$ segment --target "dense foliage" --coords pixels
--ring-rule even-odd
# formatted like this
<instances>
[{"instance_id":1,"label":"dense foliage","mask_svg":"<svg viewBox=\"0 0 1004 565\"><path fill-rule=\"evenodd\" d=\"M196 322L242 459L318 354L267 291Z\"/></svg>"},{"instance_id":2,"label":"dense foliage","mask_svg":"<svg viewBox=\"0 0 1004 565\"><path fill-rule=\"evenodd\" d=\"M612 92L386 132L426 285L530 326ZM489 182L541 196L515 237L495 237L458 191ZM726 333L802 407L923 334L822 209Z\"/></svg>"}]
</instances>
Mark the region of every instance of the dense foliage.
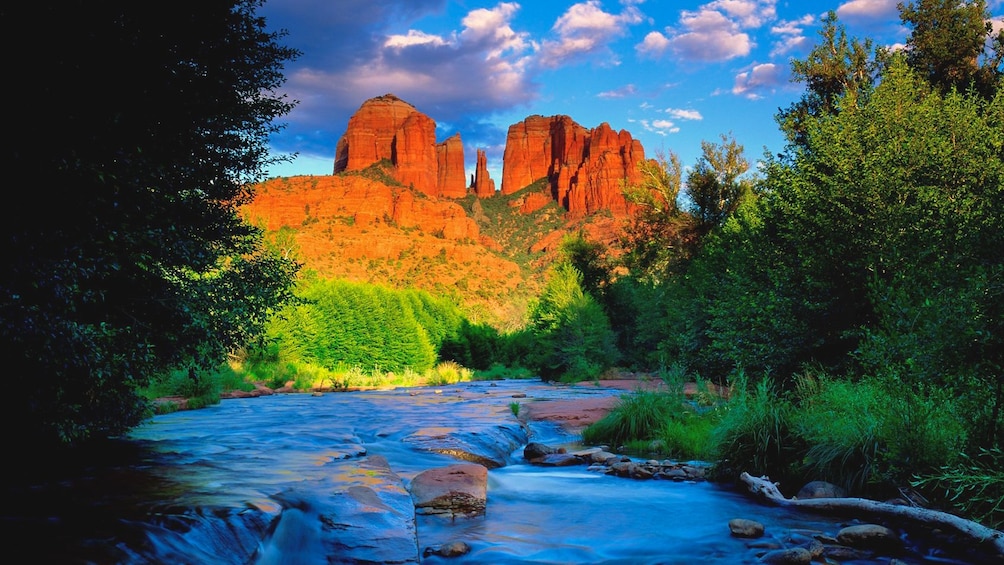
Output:
<instances>
[{"instance_id":1,"label":"dense foliage","mask_svg":"<svg viewBox=\"0 0 1004 565\"><path fill-rule=\"evenodd\" d=\"M244 0L158 10L134 2L73 2L13 4L0 8L5 23L45 42L45 50L24 51L23 34L5 33L8 69L24 91L6 124L14 145L5 154L4 168L27 181L16 187L0 230L4 257L0 282L0 342L8 380L18 389L18 399L3 411L4 425L19 441L71 443L120 434L141 421L147 408L136 390L157 376L179 367L191 370L220 363L228 351L244 344L262 329L273 307L288 297L296 264L262 251L259 231L241 221L236 208L251 196L250 184L262 177L273 120L292 108L276 91L283 80L282 65L297 53L282 46L254 12L260 2Z\"/></svg>"},{"instance_id":2,"label":"dense foliage","mask_svg":"<svg viewBox=\"0 0 1004 565\"><path fill-rule=\"evenodd\" d=\"M720 477L733 479L744 470L797 486L798 479L823 478L847 487L851 492L889 496L907 484L927 488L926 494L996 525L1002 522L1001 508L992 497L1002 489L999 474L985 472L998 464L1004 425L1004 331L1001 307L1004 287L1004 98L1001 94L1003 33L991 36L984 2L922 2L901 6L903 21L913 29L907 52L872 51L871 42L848 38L833 13L826 16L820 44L792 70L808 88L801 101L780 112L777 119L790 143L784 153L763 156L759 177L741 191L710 191L710 195L736 194L735 203L718 214L666 204L667 195L682 194L681 201L698 205L706 199L689 197L689 191L706 190L707 178L743 180L736 176L706 174L707 164L728 161L704 159L680 188L680 164L672 158L656 162L666 171L647 175L661 184L632 188L627 195L647 207L636 218L626 252L629 274L615 278L605 288L604 296L645 296L649 315L635 317L635 329L624 332L654 345L657 355L632 355L628 361L647 370L674 369L731 386L733 393L712 433ZM693 240L681 238L681 226L704 224ZM644 437L656 437L659 430L647 429Z\"/></svg>"},{"instance_id":3,"label":"dense foliage","mask_svg":"<svg viewBox=\"0 0 1004 565\"><path fill-rule=\"evenodd\" d=\"M304 363L332 370L342 367L358 367L365 371L378 370L398 372L408 369L418 372L427 371L437 362L440 350L447 341L455 344L461 341L460 333L464 320L457 306L448 300L436 298L422 290L395 290L375 285L337 280L313 280L304 282L297 295L301 300L286 307L272 320L267 329L268 354L277 363Z\"/></svg>"}]
</instances>

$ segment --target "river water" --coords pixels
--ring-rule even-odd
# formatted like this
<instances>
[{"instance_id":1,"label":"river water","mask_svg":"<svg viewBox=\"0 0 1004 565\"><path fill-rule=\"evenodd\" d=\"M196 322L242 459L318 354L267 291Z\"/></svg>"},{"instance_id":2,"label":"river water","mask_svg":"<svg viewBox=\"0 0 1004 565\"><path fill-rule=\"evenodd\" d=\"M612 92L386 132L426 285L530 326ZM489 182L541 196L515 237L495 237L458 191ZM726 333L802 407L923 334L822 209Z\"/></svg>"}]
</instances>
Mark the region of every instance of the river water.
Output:
<instances>
[{"instance_id":1,"label":"river water","mask_svg":"<svg viewBox=\"0 0 1004 565\"><path fill-rule=\"evenodd\" d=\"M539 467L522 460L522 446L528 441L578 448L579 437L547 422L520 423L509 404L626 393L603 387L570 387L520 380L377 391L282 395L229 400L205 409L157 416L105 451L7 483L2 526L10 544L30 548L27 563L190 563L194 564L459 563L757 563L766 542L787 543L819 533L833 535L850 521L767 506L729 487L707 482L641 481L610 476L582 467ZM406 486L422 470L463 462L431 448L471 443L504 465L489 470L487 510L482 517L450 519L414 514ZM910 550L897 555L901 563L968 563L909 539ZM749 518L765 524L767 536L754 542L729 536L727 523L732 518ZM465 541L472 551L460 558L423 557L423 550L454 541ZM888 564L889 557L841 561L845 563Z\"/></svg>"}]
</instances>

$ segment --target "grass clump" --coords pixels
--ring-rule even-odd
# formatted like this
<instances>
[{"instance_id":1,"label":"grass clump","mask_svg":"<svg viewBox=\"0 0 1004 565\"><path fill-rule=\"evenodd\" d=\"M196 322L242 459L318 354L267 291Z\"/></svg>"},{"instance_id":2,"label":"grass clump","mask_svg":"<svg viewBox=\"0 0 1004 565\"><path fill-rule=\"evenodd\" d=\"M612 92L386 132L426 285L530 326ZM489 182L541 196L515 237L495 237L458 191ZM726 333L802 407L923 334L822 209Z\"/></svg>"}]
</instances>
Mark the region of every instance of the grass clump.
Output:
<instances>
[{"instance_id":1,"label":"grass clump","mask_svg":"<svg viewBox=\"0 0 1004 565\"><path fill-rule=\"evenodd\" d=\"M592 444L604 443L617 446L636 440L653 440L658 438L667 421L677 417L686 409L679 395L660 392L638 390L630 394L621 395L619 401L608 414L598 421L584 429L582 435L584 442Z\"/></svg>"},{"instance_id":2,"label":"grass clump","mask_svg":"<svg viewBox=\"0 0 1004 565\"><path fill-rule=\"evenodd\" d=\"M937 501L953 508L961 514L992 528L1000 530L1004 527L1004 452L999 448L983 449L973 456L962 454L953 465L944 465L935 471L913 477L911 485L916 488L922 488L939 496Z\"/></svg>"},{"instance_id":3,"label":"grass clump","mask_svg":"<svg viewBox=\"0 0 1004 565\"><path fill-rule=\"evenodd\" d=\"M768 475L771 479L784 481L796 475L794 462L798 462L799 442L791 428L793 405L776 390L772 379L766 377L751 387L744 372L738 371L733 379L733 391L729 402L723 410L720 422L714 431L712 439L715 462L712 475L721 480L735 480L742 471L758 475Z\"/></svg>"}]
</instances>

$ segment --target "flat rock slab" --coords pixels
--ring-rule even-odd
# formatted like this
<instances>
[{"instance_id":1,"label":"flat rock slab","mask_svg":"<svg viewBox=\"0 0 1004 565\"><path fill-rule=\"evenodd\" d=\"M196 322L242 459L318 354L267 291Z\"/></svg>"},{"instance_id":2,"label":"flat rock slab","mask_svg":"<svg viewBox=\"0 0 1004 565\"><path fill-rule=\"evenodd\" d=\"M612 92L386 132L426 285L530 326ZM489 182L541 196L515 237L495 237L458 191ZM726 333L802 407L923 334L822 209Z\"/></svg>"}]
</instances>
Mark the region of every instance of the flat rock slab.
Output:
<instances>
[{"instance_id":1,"label":"flat rock slab","mask_svg":"<svg viewBox=\"0 0 1004 565\"><path fill-rule=\"evenodd\" d=\"M441 515L448 518L481 516L485 513L487 497L487 467L478 464L468 463L427 470L420 473L413 478L410 484L411 495L414 502L415 512L421 514Z\"/></svg>"},{"instance_id":2,"label":"flat rock slab","mask_svg":"<svg viewBox=\"0 0 1004 565\"><path fill-rule=\"evenodd\" d=\"M386 459L381 456L372 455L360 460L339 464L330 478L335 489L323 508L318 509L321 545L320 550L331 559L346 563L420 563L414 507L411 497L399 476L392 471ZM297 547L290 556L305 548Z\"/></svg>"}]
</instances>

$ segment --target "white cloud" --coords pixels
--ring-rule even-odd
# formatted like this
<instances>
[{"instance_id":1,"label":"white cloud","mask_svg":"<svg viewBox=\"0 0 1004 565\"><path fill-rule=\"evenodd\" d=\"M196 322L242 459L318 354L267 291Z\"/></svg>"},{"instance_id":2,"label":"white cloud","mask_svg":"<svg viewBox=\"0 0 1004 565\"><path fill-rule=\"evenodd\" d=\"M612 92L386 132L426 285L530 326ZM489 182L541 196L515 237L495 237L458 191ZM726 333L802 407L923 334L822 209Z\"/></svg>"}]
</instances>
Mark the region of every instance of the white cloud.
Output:
<instances>
[{"instance_id":1,"label":"white cloud","mask_svg":"<svg viewBox=\"0 0 1004 565\"><path fill-rule=\"evenodd\" d=\"M686 109L680 109L668 108L663 111L675 118L686 120L701 120L704 118L699 111Z\"/></svg>"},{"instance_id":2,"label":"white cloud","mask_svg":"<svg viewBox=\"0 0 1004 565\"><path fill-rule=\"evenodd\" d=\"M784 20L779 22L771 27L770 33L778 38L774 41L770 56L773 57L780 56L806 48L810 45L810 40L804 35L804 26L812 25L815 21L814 15L807 15L795 20Z\"/></svg>"},{"instance_id":3,"label":"white cloud","mask_svg":"<svg viewBox=\"0 0 1004 565\"><path fill-rule=\"evenodd\" d=\"M613 39L624 34L628 25L640 23L643 19L639 10L629 2L620 14L614 14L603 11L598 0L587 0L573 5L557 19L551 30L557 35L557 40L544 40L540 55L540 64L546 67L556 67L570 60L601 53L608 57L607 64L617 65L619 62L608 46Z\"/></svg>"},{"instance_id":4,"label":"white cloud","mask_svg":"<svg viewBox=\"0 0 1004 565\"><path fill-rule=\"evenodd\" d=\"M776 17L775 0L716 0L703 7L704 9L717 10L724 13L737 22L744 28L757 28L772 20Z\"/></svg>"},{"instance_id":5,"label":"white cloud","mask_svg":"<svg viewBox=\"0 0 1004 565\"><path fill-rule=\"evenodd\" d=\"M681 11L678 25L665 28L664 32L652 31L635 48L640 56L657 58L671 50L679 59L708 62L724 61L749 55L756 43L745 30L761 27L776 19L776 0L715 0L696 9Z\"/></svg>"},{"instance_id":6,"label":"white cloud","mask_svg":"<svg viewBox=\"0 0 1004 565\"><path fill-rule=\"evenodd\" d=\"M681 25L686 31L670 38L671 48L677 55L687 59L705 61L722 61L750 54L754 44L749 35L741 30L739 25L718 11L705 9L697 12L684 11L681 17Z\"/></svg>"},{"instance_id":7,"label":"white cloud","mask_svg":"<svg viewBox=\"0 0 1004 565\"><path fill-rule=\"evenodd\" d=\"M646 35L642 43L635 46L636 51L638 51L639 55L657 58L668 49L671 43L669 39L661 33L656 31L652 31Z\"/></svg>"},{"instance_id":8,"label":"white cloud","mask_svg":"<svg viewBox=\"0 0 1004 565\"><path fill-rule=\"evenodd\" d=\"M840 20L854 23L872 19L887 19L891 17L897 17L898 13L897 3L902 0L851 0L840 5L836 10L836 14Z\"/></svg>"},{"instance_id":9,"label":"white cloud","mask_svg":"<svg viewBox=\"0 0 1004 565\"><path fill-rule=\"evenodd\" d=\"M763 97L763 92L771 92L783 83L781 67L772 63L755 64L749 71L740 73L736 76L732 91L733 95L742 96L751 99L759 99Z\"/></svg>"},{"instance_id":10,"label":"white cloud","mask_svg":"<svg viewBox=\"0 0 1004 565\"><path fill-rule=\"evenodd\" d=\"M395 48L409 47L416 45L433 45L440 46L448 44L442 37L425 33L417 30L409 30L406 35L390 35L384 43L384 47Z\"/></svg>"},{"instance_id":11,"label":"white cloud","mask_svg":"<svg viewBox=\"0 0 1004 565\"><path fill-rule=\"evenodd\" d=\"M640 123L645 130L664 136L671 133L677 133L681 129L672 122L668 120L656 120L652 121L643 119L636 123Z\"/></svg>"},{"instance_id":12,"label":"white cloud","mask_svg":"<svg viewBox=\"0 0 1004 565\"><path fill-rule=\"evenodd\" d=\"M633 84L629 84L620 88L612 90L601 92L596 96L600 98L622 98L636 94L637 90L636 86Z\"/></svg>"}]
</instances>

